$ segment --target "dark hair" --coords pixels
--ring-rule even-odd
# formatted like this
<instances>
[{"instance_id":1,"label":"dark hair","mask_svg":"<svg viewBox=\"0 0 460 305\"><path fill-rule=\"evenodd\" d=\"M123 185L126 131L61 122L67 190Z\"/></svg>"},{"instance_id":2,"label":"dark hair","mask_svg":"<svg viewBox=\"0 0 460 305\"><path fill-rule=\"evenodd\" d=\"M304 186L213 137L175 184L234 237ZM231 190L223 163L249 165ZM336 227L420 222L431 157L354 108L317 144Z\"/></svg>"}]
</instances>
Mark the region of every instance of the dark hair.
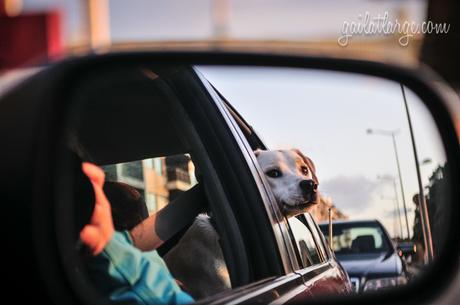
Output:
<instances>
[{"instance_id":1,"label":"dark hair","mask_svg":"<svg viewBox=\"0 0 460 305\"><path fill-rule=\"evenodd\" d=\"M148 215L146 204L141 195L135 188L125 183L110 181L104 182L104 191L111 205L114 226L117 231L130 230L149 216Z\"/></svg>"}]
</instances>

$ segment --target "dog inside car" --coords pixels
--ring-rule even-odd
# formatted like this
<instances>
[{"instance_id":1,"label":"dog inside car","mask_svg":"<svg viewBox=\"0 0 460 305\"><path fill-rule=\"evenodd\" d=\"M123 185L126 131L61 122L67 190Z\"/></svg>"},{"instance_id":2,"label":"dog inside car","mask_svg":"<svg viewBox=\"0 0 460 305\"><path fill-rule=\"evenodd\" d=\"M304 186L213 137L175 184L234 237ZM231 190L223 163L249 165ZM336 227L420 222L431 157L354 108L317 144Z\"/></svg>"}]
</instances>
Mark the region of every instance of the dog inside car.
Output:
<instances>
[{"instance_id":1,"label":"dog inside car","mask_svg":"<svg viewBox=\"0 0 460 305\"><path fill-rule=\"evenodd\" d=\"M205 214L200 214L179 241L164 257L165 261L173 276L183 284L183 288L196 299L204 298L225 290L231 288L229 276L219 242L219 236L212 224L210 216ZM306 212L310 212L319 201L318 187L319 183L316 174L316 169L312 161L297 149L289 150L258 150L254 152L276 199L284 215L289 218Z\"/></svg>"},{"instance_id":2,"label":"dog inside car","mask_svg":"<svg viewBox=\"0 0 460 305\"><path fill-rule=\"evenodd\" d=\"M258 162L264 172L273 193L285 216L292 217L305 212L310 212L319 201L318 186L319 182L316 173L316 169L311 159L306 156L298 149L293 149L289 150L273 150L269 151L257 150L255 152Z\"/></svg>"}]
</instances>

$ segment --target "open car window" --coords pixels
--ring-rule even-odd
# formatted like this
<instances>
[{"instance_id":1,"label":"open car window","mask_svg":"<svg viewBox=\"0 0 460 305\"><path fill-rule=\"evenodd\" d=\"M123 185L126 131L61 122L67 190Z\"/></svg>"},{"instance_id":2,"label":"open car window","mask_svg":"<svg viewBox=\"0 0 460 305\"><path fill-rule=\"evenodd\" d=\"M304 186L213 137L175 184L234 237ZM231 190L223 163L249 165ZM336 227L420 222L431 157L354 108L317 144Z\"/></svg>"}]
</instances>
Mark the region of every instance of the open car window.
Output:
<instances>
[{"instance_id":1,"label":"open car window","mask_svg":"<svg viewBox=\"0 0 460 305\"><path fill-rule=\"evenodd\" d=\"M164 211L180 202L182 206L196 206L194 218L184 220L186 213L174 207L177 219L168 218L168 223L155 221L156 229L163 230L163 224L168 230L178 222L187 223L173 234L162 240L163 244L153 247L165 263L174 279L181 283L181 288L192 296L196 301L276 275L282 275L284 271L277 247L273 247L272 228L266 223L263 202L258 203L260 194L254 189L245 164L238 164L242 152L235 148L233 140L227 133L229 126L222 118L222 112L212 114L200 112L200 107L208 107L208 111L216 111L213 99L209 97L192 67L154 67L112 71L108 73L104 70L85 79L74 98L72 113L69 122L67 143L77 160L94 163L103 169L106 179L104 190L112 206L112 215L116 231L131 233L150 216L164 215ZM245 215L258 213L258 226L254 228L254 220L245 219ZM126 193L130 193L131 204L125 204ZM101 284L106 284L101 281L94 281L96 288ZM138 247L144 253L153 249ZM132 221L124 221L134 213ZM97 82L100 76L105 82ZM217 130L222 136L216 137ZM283 260L291 259L283 255ZM249 268L249 258L253 264ZM199 259L190 261L190 257Z\"/></svg>"},{"instance_id":2,"label":"open car window","mask_svg":"<svg viewBox=\"0 0 460 305\"><path fill-rule=\"evenodd\" d=\"M136 188L140 193L145 201L147 210L149 215L153 214L165 207L168 203L176 198L182 193L188 190L197 184L195 173L195 167L191 159L189 154L183 154L179 155L175 155L114 164L107 165L103 166L107 181L114 181L128 184Z\"/></svg>"},{"instance_id":3,"label":"open car window","mask_svg":"<svg viewBox=\"0 0 460 305\"><path fill-rule=\"evenodd\" d=\"M76 115L72 117L67 141L72 151L82 161L91 162L100 166L105 174L104 191L111 205L111 210L115 229L120 232L130 231L131 237L133 229L144 225L143 221L152 216L165 215L165 209L175 202L166 219L157 218L154 228L162 242L160 246L141 248L143 252L157 251L164 260L173 277L180 281L183 289L192 295L196 300L207 297L231 287L231 280L222 248L223 243L228 247L224 237L219 238L220 227L211 223L210 215L213 214L213 222L220 224L228 222L231 216L228 212L224 221L218 213L212 213L214 208L209 205L209 193L216 194L215 188L219 185L220 181L208 179L210 175L216 175L207 163L209 158L182 107L177 91L166 83L176 69L142 69L120 70L106 75L104 84L87 78L77 96L74 105ZM194 233L201 228L197 223L198 217L210 232L214 251L218 253L218 263L205 259L201 248L190 246L181 240L187 240L199 245L207 235ZM224 273L222 283L217 289L203 289L216 283L201 276L206 272L215 274L219 272ZM190 266L185 258L189 255L204 258L194 264L195 268L204 269L200 274L192 273L187 270ZM195 172L198 167L211 169L205 171L199 184ZM103 291L110 282L94 281L96 288ZM227 204L223 197L218 200L212 200L218 204ZM175 229L175 223L180 223L182 227ZM182 74L186 75L187 67L183 67ZM187 216L190 210L193 210L194 215ZM197 205L192 209L185 205ZM85 262L90 271L94 269ZM132 238L134 247L136 239Z\"/></svg>"}]
</instances>

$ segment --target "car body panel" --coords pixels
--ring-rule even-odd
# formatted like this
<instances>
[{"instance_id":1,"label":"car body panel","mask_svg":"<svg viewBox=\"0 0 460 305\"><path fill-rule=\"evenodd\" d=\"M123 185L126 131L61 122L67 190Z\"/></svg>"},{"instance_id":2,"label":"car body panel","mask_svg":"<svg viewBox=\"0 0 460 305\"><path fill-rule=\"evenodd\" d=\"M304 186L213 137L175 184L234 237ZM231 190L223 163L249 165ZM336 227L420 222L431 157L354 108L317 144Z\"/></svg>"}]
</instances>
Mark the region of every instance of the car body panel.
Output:
<instances>
[{"instance_id":1,"label":"car body panel","mask_svg":"<svg viewBox=\"0 0 460 305\"><path fill-rule=\"evenodd\" d=\"M362 276L368 278L388 277L403 274L403 264L401 259L395 251L389 255L385 254L377 254L356 256L352 255L348 257L345 255L337 255L338 260L340 261L342 265L347 271L350 277Z\"/></svg>"}]
</instances>

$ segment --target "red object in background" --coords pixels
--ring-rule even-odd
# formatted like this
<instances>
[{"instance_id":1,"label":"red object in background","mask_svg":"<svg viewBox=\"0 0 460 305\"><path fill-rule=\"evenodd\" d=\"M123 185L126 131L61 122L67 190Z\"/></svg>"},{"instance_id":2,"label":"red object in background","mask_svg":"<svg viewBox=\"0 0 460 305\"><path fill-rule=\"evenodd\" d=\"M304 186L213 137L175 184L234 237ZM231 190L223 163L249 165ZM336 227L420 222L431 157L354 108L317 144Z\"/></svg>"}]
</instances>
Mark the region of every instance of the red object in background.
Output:
<instances>
[{"instance_id":1,"label":"red object in background","mask_svg":"<svg viewBox=\"0 0 460 305\"><path fill-rule=\"evenodd\" d=\"M62 51L60 27L60 14L57 12L45 12L43 13L37 13L25 14L13 17L5 16L0 16L0 70L9 69L36 64L59 56Z\"/></svg>"}]
</instances>

